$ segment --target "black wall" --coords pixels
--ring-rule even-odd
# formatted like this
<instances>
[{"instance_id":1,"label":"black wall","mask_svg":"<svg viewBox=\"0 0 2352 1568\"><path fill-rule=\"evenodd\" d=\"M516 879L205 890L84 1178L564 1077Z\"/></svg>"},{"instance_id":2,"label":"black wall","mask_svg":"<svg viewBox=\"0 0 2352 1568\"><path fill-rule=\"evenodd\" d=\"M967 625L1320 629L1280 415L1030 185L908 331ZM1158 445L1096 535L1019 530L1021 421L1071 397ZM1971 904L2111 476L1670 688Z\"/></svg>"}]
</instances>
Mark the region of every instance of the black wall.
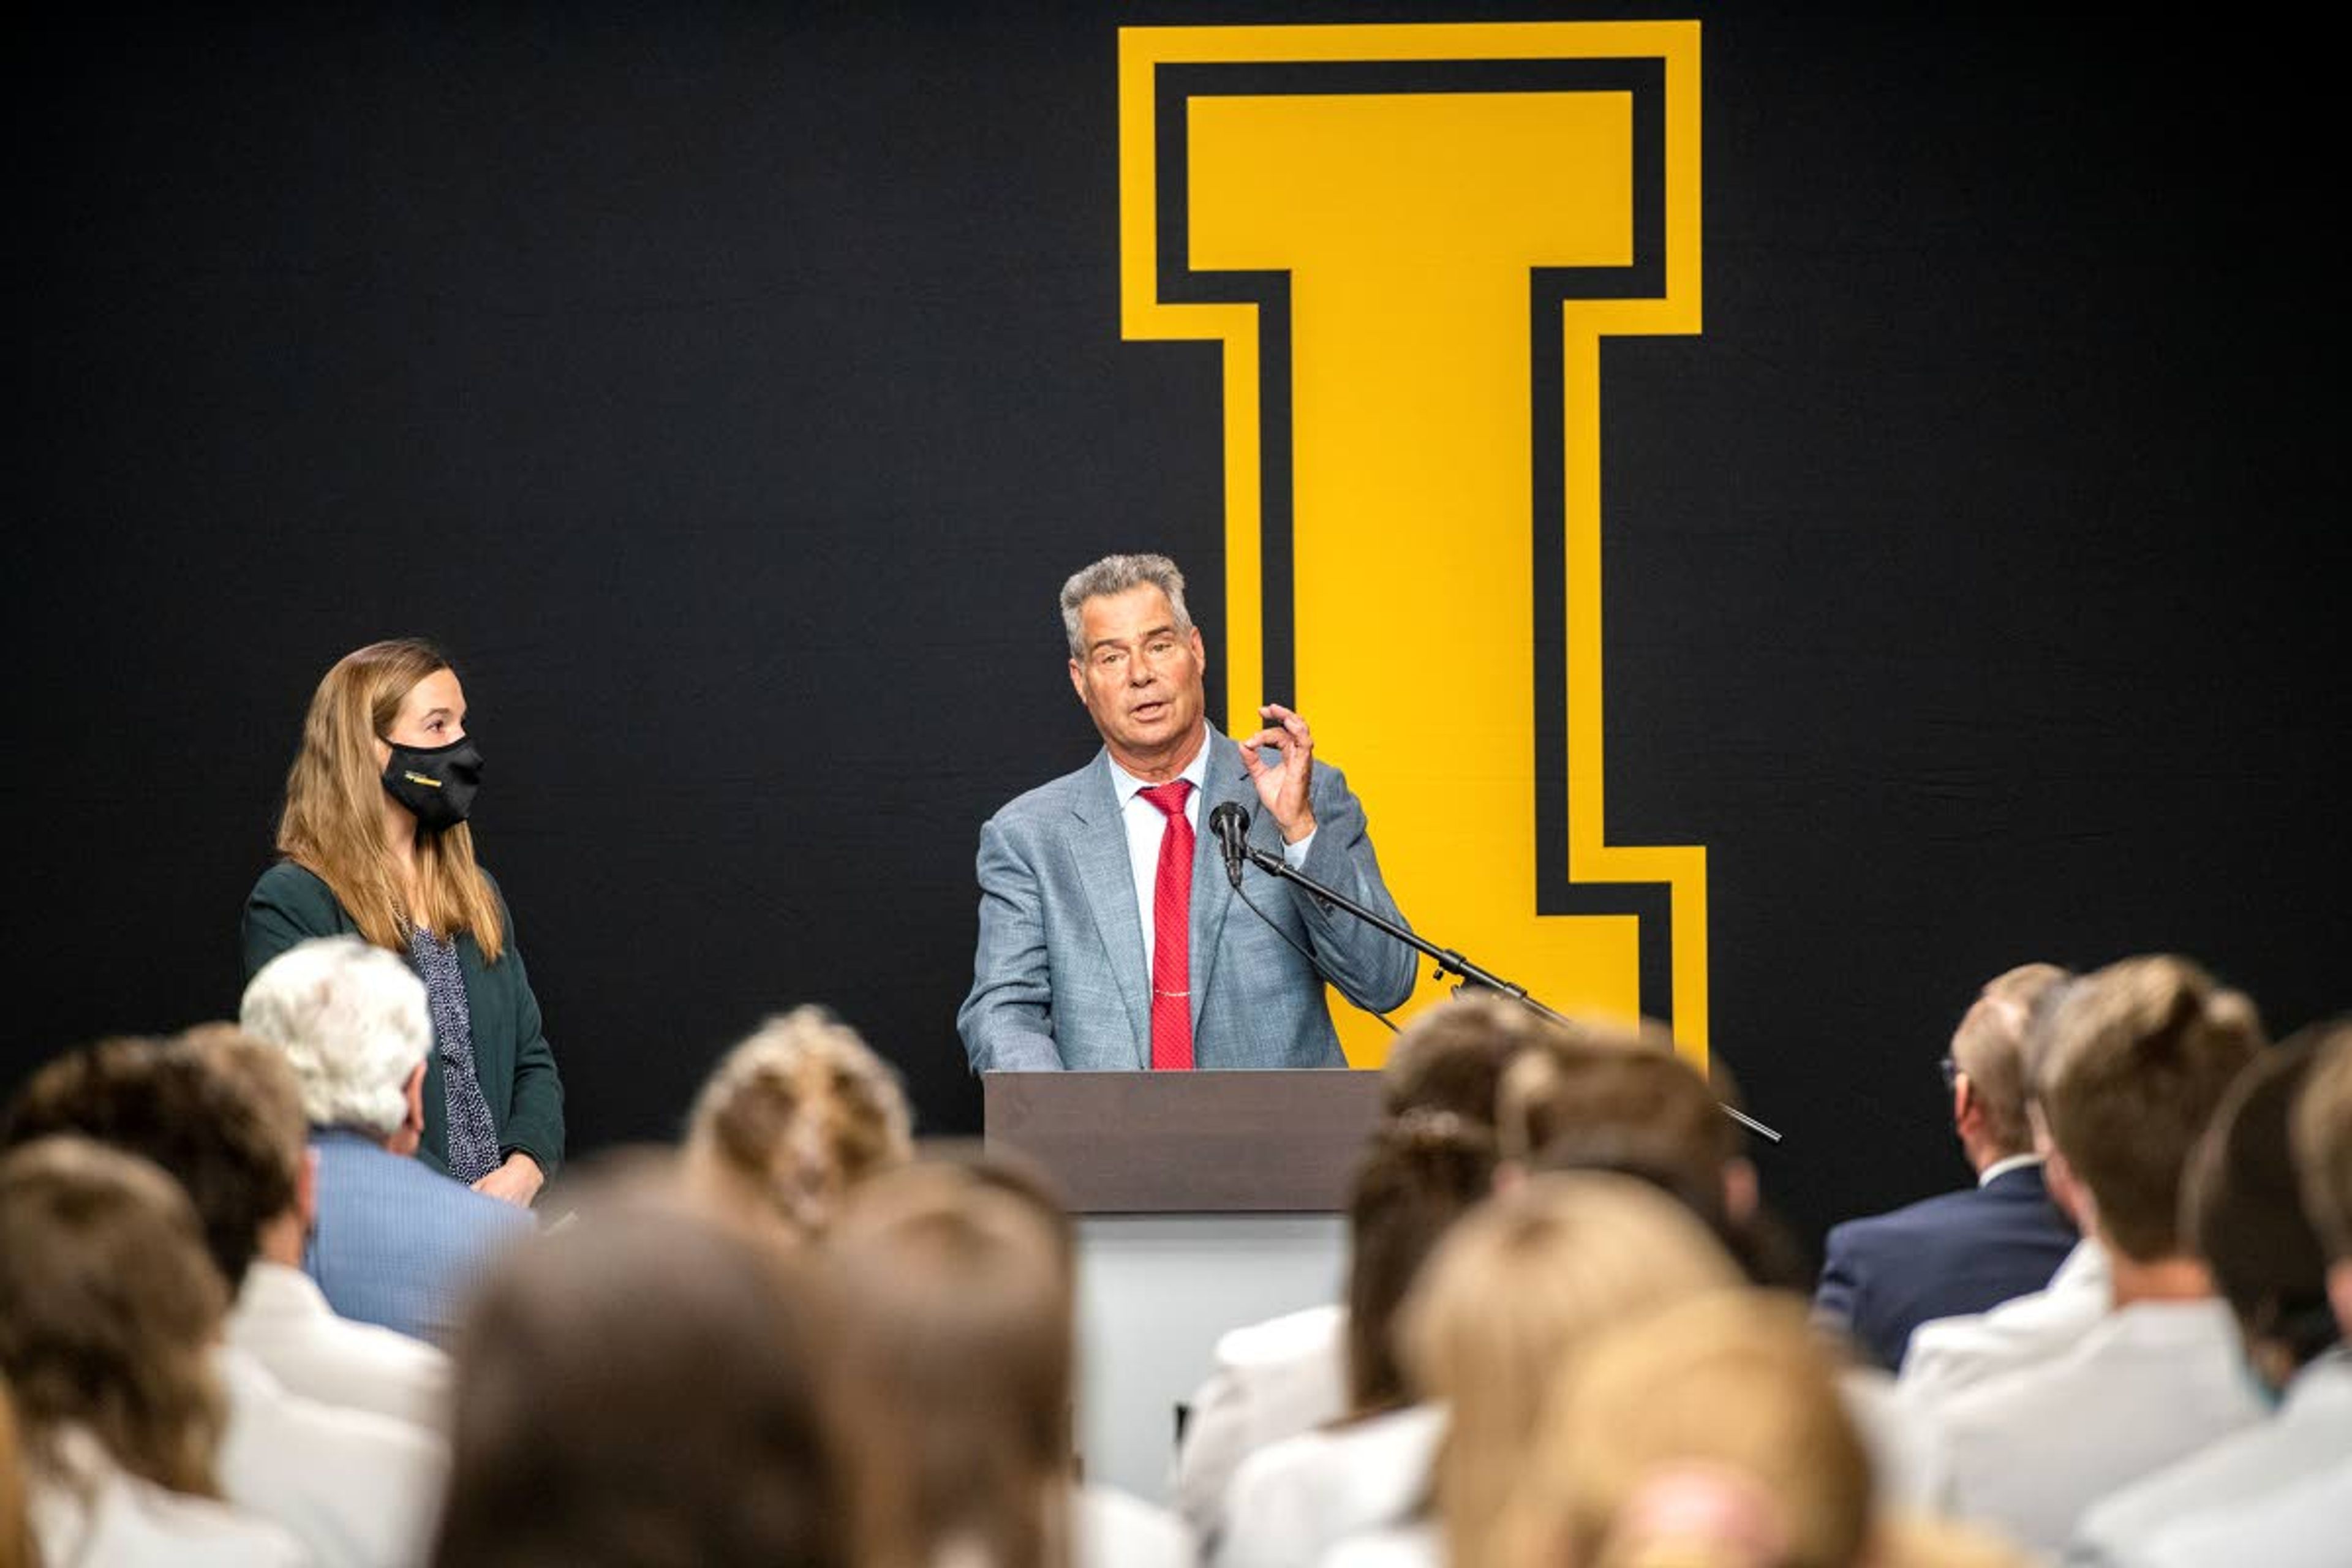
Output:
<instances>
[{"instance_id":1,"label":"black wall","mask_svg":"<svg viewBox=\"0 0 2352 1568\"><path fill-rule=\"evenodd\" d=\"M928 1131L971 1131L979 1104L951 1026L970 970L976 826L1004 797L1081 760L1094 742L1065 684L1051 595L1062 574L1108 548L1165 547L1187 564L1213 660L1223 626L1217 363L1206 346L1121 343L1117 328L1114 27L1130 22L1360 19L1366 6L939 5L413 13L117 13L20 30L11 48L9 658L10 943L5 1075L100 1032L164 1029L235 1009L237 905L260 868L307 693L349 647L416 630L456 649L492 772L478 816L565 1066L577 1146L670 1135L709 1060L772 1008L827 1000L901 1063ZM1715 1039L1789 1144L1766 1157L1766 1183L1804 1230L1955 1181L1932 1063L1976 984L2012 962L2186 950L2252 991L2281 1029L2346 1005L2344 504L2338 70L2314 43L1930 5L1836 14L1694 5L1705 32L1706 334L1609 345L1605 393L1612 837L1710 847ZM1479 16L1625 16L1549 5Z\"/></svg>"}]
</instances>

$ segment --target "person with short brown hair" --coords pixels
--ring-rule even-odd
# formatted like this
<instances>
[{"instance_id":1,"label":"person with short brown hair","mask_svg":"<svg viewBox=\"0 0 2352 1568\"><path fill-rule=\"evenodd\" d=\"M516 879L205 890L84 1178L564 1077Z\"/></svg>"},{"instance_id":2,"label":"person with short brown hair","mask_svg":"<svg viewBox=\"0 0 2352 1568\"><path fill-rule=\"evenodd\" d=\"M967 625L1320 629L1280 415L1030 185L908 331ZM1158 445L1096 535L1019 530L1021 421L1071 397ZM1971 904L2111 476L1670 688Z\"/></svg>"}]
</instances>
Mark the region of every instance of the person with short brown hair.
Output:
<instances>
[{"instance_id":1,"label":"person with short brown hair","mask_svg":"<svg viewBox=\"0 0 2352 1568\"><path fill-rule=\"evenodd\" d=\"M2032 963L2013 967L1983 985L1954 1032L1944 1063L1953 1130L1975 1179L1974 1185L1832 1227L1813 1299L1817 1319L1845 1332L1869 1360L1891 1371L1901 1365L1914 1330L1925 1321L1982 1310L2045 1286L2079 1239L2069 1218L2052 1202L2027 1110L2024 1036L2033 1001L2067 976L2054 964Z\"/></svg>"},{"instance_id":2,"label":"person with short brown hair","mask_svg":"<svg viewBox=\"0 0 2352 1568\"><path fill-rule=\"evenodd\" d=\"M851 1027L820 1006L805 1005L774 1017L723 1057L706 1080L691 1111L682 1160L688 1189L758 1227L793 1240L815 1237L826 1230L855 1184L912 1158L910 1116L898 1074Z\"/></svg>"},{"instance_id":3,"label":"person with short brown hair","mask_svg":"<svg viewBox=\"0 0 2352 1568\"><path fill-rule=\"evenodd\" d=\"M2261 1564L2261 1568L2341 1568L2347 1521L2352 1518L2352 1447L2338 1435L2324 1449L2297 1458L2311 1465L2311 1473L2252 1499L2181 1521L2149 1540L2136 1568L2203 1568L2218 1563ZM2291 1143L2304 1201L2326 1258L2328 1296L2340 1330L2352 1340L2352 1017L2311 1031L2315 1059L2294 1115Z\"/></svg>"},{"instance_id":4,"label":"person with short brown hair","mask_svg":"<svg viewBox=\"0 0 2352 1568\"><path fill-rule=\"evenodd\" d=\"M47 1562L170 1562L196 1567L308 1563L311 1560L291 1535L220 1503L214 1468L226 1408L211 1354L228 1299L185 1194L149 1162L76 1136L49 1136L20 1144L0 1156L0 1372L16 1407L35 1533Z\"/></svg>"},{"instance_id":5,"label":"person with short brown hair","mask_svg":"<svg viewBox=\"0 0 2352 1568\"><path fill-rule=\"evenodd\" d=\"M2236 1324L2179 1227L2181 1186L2191 1152L2235 1078L2265 1047L2252 1004L2183 958L2158 956L2123 960L2069 985L2056 1007L2041 1091L2053 1135L2085 1190L2088 1225L2110 1260L2110 1311L2059 1357L1957 1394L1938 1411L1945 1500L1960 1516L2005 1530L2032 1550L2059 1551L2093 1500L2258 1420L2262 1413L2242 1370Z\"/></svg>"},{"instance_id":6,"label":"person with short brown hair","mask_svg":"<svg viewBox=\"0 0 2352 1568\"><path fill-rule=\"evenodd\" d=\"M2086 1510L2066 1558L2084 1567L2138 1563L2148 1543L2200 1515L2231 1513L2333 1468L2344 1468L2352 1451L2352 1369L2326 1298L2325 1258L2300 1199L2289 1134L2324 1031L2313 1031L2258 1058L2231 1087L2192 1159L2184 1195L2186 1230L2238 1321L2247 1369L2278 1405L2274 1415L2110 1495Z\"/></svg>"}]
</instances>

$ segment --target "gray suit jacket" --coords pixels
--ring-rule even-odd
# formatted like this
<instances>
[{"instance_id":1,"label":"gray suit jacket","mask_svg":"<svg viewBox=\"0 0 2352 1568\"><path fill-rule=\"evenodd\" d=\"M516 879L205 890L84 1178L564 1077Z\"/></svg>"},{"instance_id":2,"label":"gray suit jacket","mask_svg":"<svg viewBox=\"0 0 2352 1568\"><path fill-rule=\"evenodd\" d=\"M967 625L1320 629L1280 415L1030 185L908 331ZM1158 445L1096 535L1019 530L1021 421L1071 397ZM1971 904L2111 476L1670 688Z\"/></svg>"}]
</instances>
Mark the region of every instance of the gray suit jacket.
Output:
<instances>
[{"instance_id":1,"label":"gray suit jacket","mask_svg":"<svg viewBox=\"0 0 2352 1568\"><path fill-rule=\"evenodd\" d=\"M973 1070L1147 1069L1150 1058L1149 973L1127 839L1107 752L1084 767L1013 800L982 826L976 865L982 891L974 984L957 1017ZM1278 855L1281 835L1258 800L1232 741L1210 725L1189 920L1194 1062L1201 1069L1344 1067L1317 969L1235 898L1207 822L1218 804L1235 800L1251 811L1250 842ZM1244 870L1244 890L1352 1001L1383 1012L1404 1002L1413 986L1417 958L1410 948L1253 867ZM1311 789L1318 830L1300 870L1346 896L1403 923L1380 874L1362 809L1338 770L1318 763Z\"/></svg>"}]
</instances>

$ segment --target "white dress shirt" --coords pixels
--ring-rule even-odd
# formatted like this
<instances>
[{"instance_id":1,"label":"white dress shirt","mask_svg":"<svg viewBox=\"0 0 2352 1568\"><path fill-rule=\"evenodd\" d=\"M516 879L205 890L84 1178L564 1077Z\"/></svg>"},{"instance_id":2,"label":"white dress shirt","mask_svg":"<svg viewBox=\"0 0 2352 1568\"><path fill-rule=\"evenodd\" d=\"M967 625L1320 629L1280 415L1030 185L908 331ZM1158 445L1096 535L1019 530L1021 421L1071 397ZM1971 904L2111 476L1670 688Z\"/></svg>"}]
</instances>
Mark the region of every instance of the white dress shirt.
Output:
<instances>
[{"instance_id":1,"label":"white dress shirt","mask_svg":"<svg viewBox=\"0 0 2352 1568\"><path fill-rule=\"evenodd\" d=\"M35 1470L26 1475L29 1520L42 1562L55 1565L88 1564L114 1568L307 1568L314 1560L298 1539L278 1526L217 1500L174 1492L122 1469L89 1430L71 1426L58 1432L54 1449L61 1475Z\"/></svg>"},{"instance_id":2,"label":"white dress shirt","mask_svg":"<svg viewBox=\"0 0 2352 1568\"><path fill-rule=\"evenodd\" d=\"M1143 790L1158 786L1128 772L1114 760L1108 759L1122 816L1145 950L1146 970L1149 974L1156 948L1155 910L1159 858L1162 837L1170 824L1170 817L1140 795ZM1212 748L1206 742L1207 727L1203 720L1203 742L1190 763L1175 776L1192 784L1182 810L1196 837L1200 834L1202 788ZM1284 858L1294 869L1303 864L1313 831L1296 844L1285 843ZM1239 767L1238 754L1227 760Z\"/></svg>"},{"instance_id":3,"label":"white dress shirt","mask_svg":"<svg viewBox=\"0 0 2352 1568\"><path fill-rule=\"evenodd\" d=\"M221 1488L230 1501L284 1526L302 1541L321 1568L383 1568L423 1563L427 1556L449 1470L446 1445L421 1427L369 1412L338 1408L288 1393L260 1363L245 1352L224 1344L215 1360L228 1399L229 1419L215 1467Z\"/></svg>"},{"instance_id":4,"label":"white dress shirt","mask_svg":"<svg viewBox=\"0 0 2352 1568\"><path fill-rule=\"evenodd\" d=\"M1073 1489L1074 1568L1196 1568L1200 1556L1191 1532L1173 1514L1112 1488L1082 1485Z\"/></svg>"},{"instance_id":5,"label":"white dress shirt","mask_svg":"<svg viewBox=\"0 0 2352 1568\"><path fill-rule=\"evenodd\" d=\"M2120 1568L2143 1563L2151 1542L2204 1515L2228 1515L2305 1482L2352 1468L2352 1351L2339 1349L2315 1360L2294 1378L2277 1414L2102 1500L2088 1510L2066 1552L2066 1563ZM2352 1510L2337 1518L2344 1563L2352 1563Z\"/></svg>"},{"instance_id":6,"label":"white dress shirt","mask_svg":"<svg viewBox=\"0 0 2352 1568\"><path fill-rule=\"evenodd\" d=\"M2226 1303L2209 1299L2185 1301L2141 1301L2115 1310L2056 1359L1985 1383L1943 1402L1937 1413L1938 1500L1952 1516L2000 1531L2028 1549L2054 1554L2066 1544L2085 1510L2101 1498L2261 1420L2264 1412L2243 1371L2237 1324Z\"/></svg>"},{"instance_id":7,"label":"white dress shirt","mask_svg":"<svg viewBox=\"0 0 2352 1568\"><path fill-rule=\"evenodd\" d=\"M2134 1568L2214 1568L2218 1565L2252 1564L2263 1568L2344 1568L2352 1559L2352 1461L2339 1453L2332 1468L2267 1495L2234 1511L2203 1514L2166 1530L2135 1560Z\"/></svg>"},{"instance_id":8,"label":"white dress shirt","mask_svg":"<svg viewBox=\"0 0 2352 1568\"><path fill-rule=\"evenodd\" d=\"M1937 1447L1930 1415L1900 1395L1894 1376L1874 1363L1840 1366L1837 1375L1841 1401L1871 1458L1874 1499L1880 1510L1893 1514L1908 1514L1929 1508L1936 1481Z\"/></svg>"},{"instance_id":9,"label":"white dress shirt","mask_svg":"<svg viewBox=\"0 0 2352 1568\"><path fill-rule=\"evenodd\" d=\"M337 1317L314 1281L300 1270L257 1258L250 1266L226 1323L226 1341L261 1363L288 1392L333 1406L371 1411L437 1431L445 1430L450 1374L448 1357L438 1349L393 1331Z\"/></svg>"},{"instance_id":10,"label":"white dress shirt","mask_svg":"<svg viewBox=\"0 0 2352 1568\"><path fill-rule=\"evenodd\" d=\"M1423 1404L1345 1426L1303 1433L1257 1451L1243 1462L1228 1491L1223 1531L1211 1559L1217 1568L1296 1568L1312 1563L1345 1537L1403 1521L1420 1506L1430 1487L1432 1463L1445 1425L1444 1407Z\"/></svg>"},{"instance_id":11,"label":"white dress shirt","mask_svg":"<svg viewBox=\"0 0 2352 1568\"><path fill-rule=\"evenodd\" d=\"M1343 1538L1320 1558L1316 1568L1445 1568L1446 1555L1443 1533L1435 1521L1424 1519L1357 1533Z\"/></svg>"},{"instance_id":12,"label":"white dress shirt","mask_svg":"<svg viewBox=\"0 0 2352 1568\"><path fill-rule=\"evenodd\" d=\"M1233 1330L1221 1336L1214 1349L1214 1371L1189 1402L1183 1436L1178 1455L1174 1495L1177 1510L1203 1541L1220 1534L1226 1490L1238 1467L1251 1453L1338 1418L1346 1410L1346 1308L1323 1304Z\"/></svg>"},{"instance_id":13,"label":"white dress shirt","mask_svg":"<svg viewBox=\"0 0 2352 1568\"><path fill-rule=\"evenodd\" d=\"M2071 1250L2044 1289L2019 1297L1984 1312L1931 1321L1914 1330L1897 1381L1905 1399L1930 1407L1966 1389L2054 1357L2074 1343L2108 1311L2113 1291L2105 1255L2096 1242L2085 1237Z\"/></svg>"}]
</instances>

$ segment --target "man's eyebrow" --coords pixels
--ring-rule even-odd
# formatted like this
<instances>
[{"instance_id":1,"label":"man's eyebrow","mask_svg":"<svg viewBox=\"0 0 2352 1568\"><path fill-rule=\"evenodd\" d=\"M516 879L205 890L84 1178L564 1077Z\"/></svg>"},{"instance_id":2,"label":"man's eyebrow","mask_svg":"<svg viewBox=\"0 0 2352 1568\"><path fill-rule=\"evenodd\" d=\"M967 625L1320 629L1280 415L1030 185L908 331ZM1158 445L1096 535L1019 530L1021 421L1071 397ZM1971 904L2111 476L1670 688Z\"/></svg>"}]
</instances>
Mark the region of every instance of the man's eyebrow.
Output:
<instances>
[{"instance_id":1,"label":"man's eyebrow","mask_svg":"<svg viewBox=\"0 0 2352 1568\"><path fill-rule=\"evenodd\" d=\"M1128 640L1139 642L1147 641L1159 637L1176 635L1176 627L1171 624L1162 624L1147 628L1139 633L1132 639L1105 638L1097 639L1088 645L1089 651L1108 647L1123 647Z\"/></svg>"}]
</instances>

